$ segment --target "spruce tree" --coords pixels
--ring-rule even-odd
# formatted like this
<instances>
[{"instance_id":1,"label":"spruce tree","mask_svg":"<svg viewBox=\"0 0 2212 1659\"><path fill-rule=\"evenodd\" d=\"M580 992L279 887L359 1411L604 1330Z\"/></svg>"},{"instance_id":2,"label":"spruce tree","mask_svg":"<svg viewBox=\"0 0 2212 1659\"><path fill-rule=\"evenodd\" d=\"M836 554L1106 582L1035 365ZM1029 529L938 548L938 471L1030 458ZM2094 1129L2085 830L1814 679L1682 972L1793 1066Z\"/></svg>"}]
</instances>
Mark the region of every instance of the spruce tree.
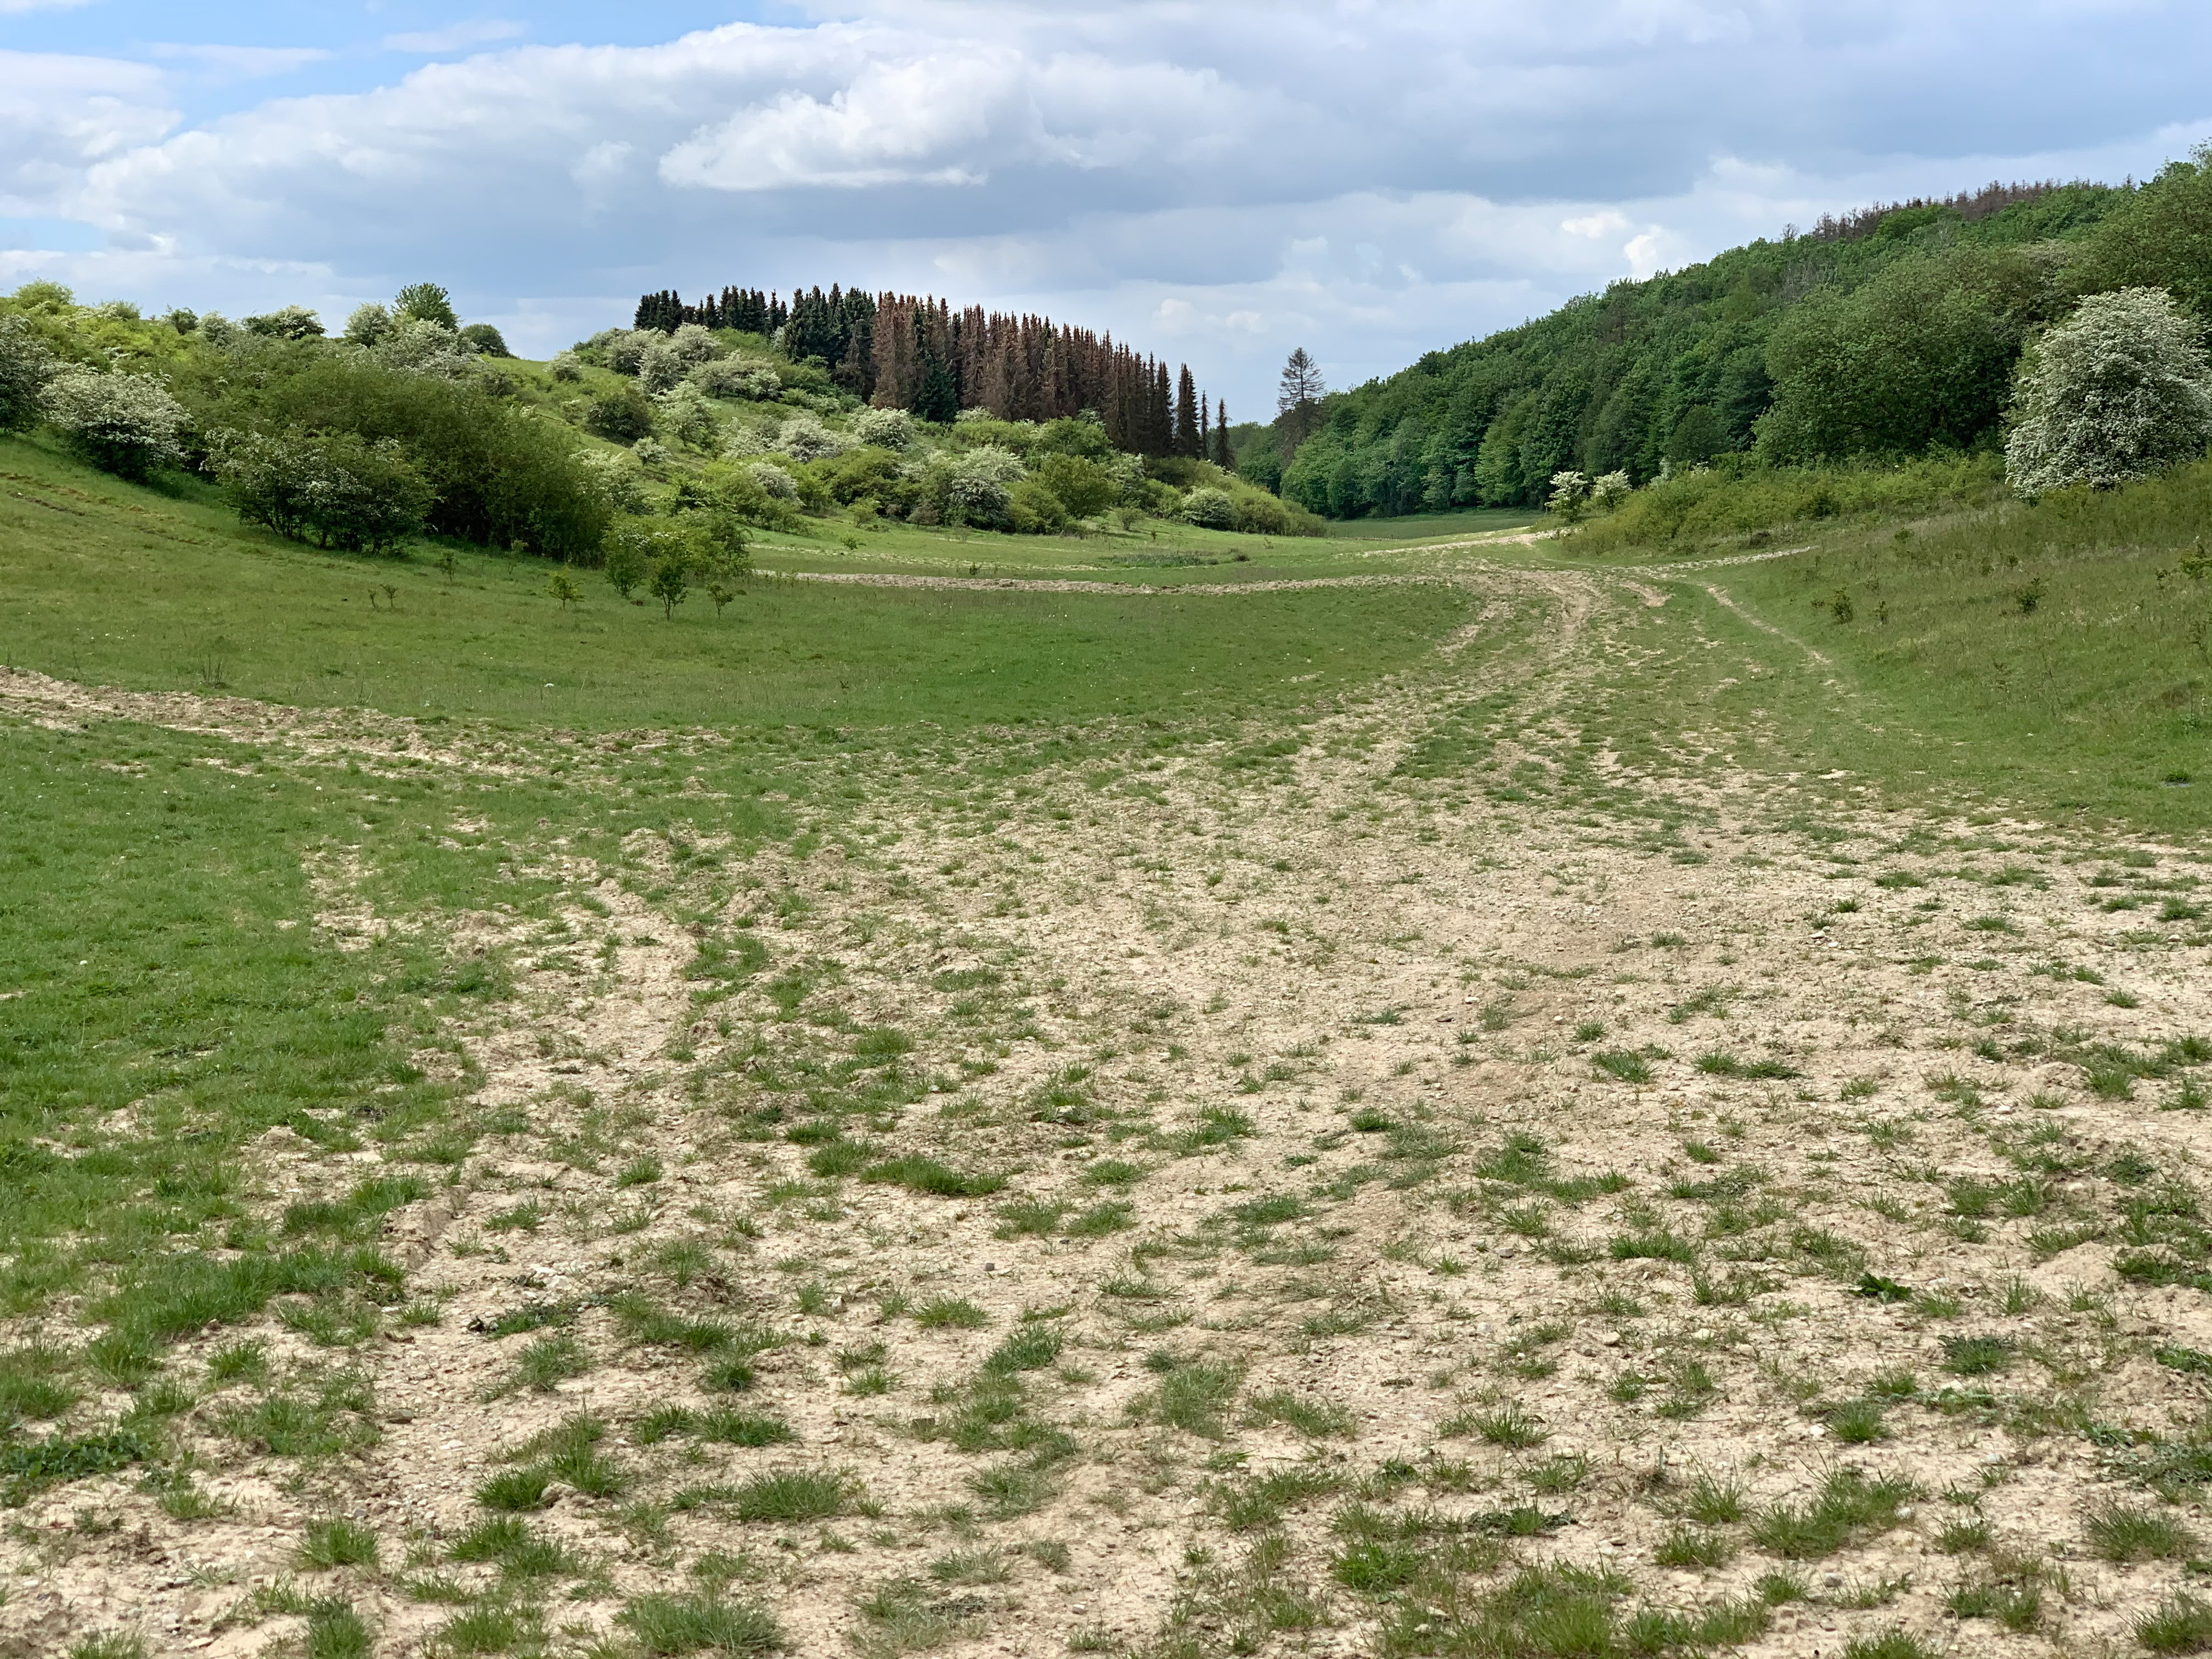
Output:
<instances>
[{"instance_id":1,"label":"spruce tree","mask_svg":"<svg viewBox=\"0 0 2212 1659\"><path fill-rule=\"evenodd\" d=\"M1217 410L1214 428L1216 451L1213 458L1217 465L1231 472L1235 472L1237 464L1225 410L1225 398L1217 401Z\"/></svg>"},{"instance_id":2,"label":"spruce tree","mask_svg":"<svg viewBox=\"0 0 2212 1659\"><path fill-rule=\"evenodd\" d=\"M1195 458L1199 453L1199 421L1194 380L1187 363L1181 366L1177 384L1171 445L1174 454Z\"/></svg>"}]
</instances>

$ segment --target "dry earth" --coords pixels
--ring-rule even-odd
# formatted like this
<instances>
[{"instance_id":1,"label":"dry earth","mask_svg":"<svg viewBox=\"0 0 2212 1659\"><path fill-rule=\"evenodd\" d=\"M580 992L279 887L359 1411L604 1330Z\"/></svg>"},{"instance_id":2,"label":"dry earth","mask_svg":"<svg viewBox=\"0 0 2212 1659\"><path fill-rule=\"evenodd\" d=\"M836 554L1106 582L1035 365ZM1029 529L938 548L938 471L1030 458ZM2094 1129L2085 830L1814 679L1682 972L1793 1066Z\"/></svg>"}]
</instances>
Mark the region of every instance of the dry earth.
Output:
<instances>
[{"instance_id":1,"label":"dry earth","mask_svg":"<svg viewBox=\"0 0 2212 1659\"><path fill-rule=\"evenodd\" d=\"M2193 1206L2207 1133L2190 1066L2211 1027L2191 852L1858 806L1792 830L1790 784L1715 769L1663 785L1690 828L1663 844L1607 811L1397 775L1407 744L1446 702L1509 685L1556 700L1610 659L1609 630L1650 589L1474 569L1487 596L1547 607L1542 647L1461 666L1480 623L1423 672L1322 715L1298 752L1252 775L1194 760L1085 766L986 788L928 759L817 818L817 851L730 852L703 798L690 838L635 837L618 865L518 844L517 862L567 884L562 925L370 914L342 860L318 871L337 947L380 927L432 927L511 958L520 994L465 1034L487 1135L436 1195L392 1214L387 1239L437 1322L394 1322L353 1353L363 1443L304 1466L204 1433L199 1486L220 1512L179 1522L124 1480L71 1486L14 1516L0 1650L48 1653L95 1629L137 1630L155 1654L250 1655L302 1636L276 1584L350 1597L389 1654L488 1646L456 1598L474 1595L556 1652L633 1641L637 1598L695 1592L771 1610L798 1653L1838 1653L1899 1626L1960 1654L2137 1652L2134 1626L2192 1578L2212 1320ZM386 720L87 690L14 675L0 689L17 713L169 722L374 764ZM550 1569L451 1559L494 1475L542 1467L553 1477L523 1523L566 1553ZM1585 1641L1498 1621L1520 1565L1592 1568L1620 1624ZM331 1161L279 1131L257 1168L268 1205L343 1191L379 1155ZM382 1568L302 1569L303 1528L340 1514L376 1530ZM496 775L532 763L526 742L439 738L441 762ZM325 1374L331 1355L270 1322L266 1375ZM255 1382L206 1375L230 1331L189 1345L173 1367L213 1401ZM779 1510L756 1478L790 1469L831 1474ZM1731 1608L1698 1638L1632 1613ZM704 939L751 972L688 978Z\"/></svg>"}]
</instances>

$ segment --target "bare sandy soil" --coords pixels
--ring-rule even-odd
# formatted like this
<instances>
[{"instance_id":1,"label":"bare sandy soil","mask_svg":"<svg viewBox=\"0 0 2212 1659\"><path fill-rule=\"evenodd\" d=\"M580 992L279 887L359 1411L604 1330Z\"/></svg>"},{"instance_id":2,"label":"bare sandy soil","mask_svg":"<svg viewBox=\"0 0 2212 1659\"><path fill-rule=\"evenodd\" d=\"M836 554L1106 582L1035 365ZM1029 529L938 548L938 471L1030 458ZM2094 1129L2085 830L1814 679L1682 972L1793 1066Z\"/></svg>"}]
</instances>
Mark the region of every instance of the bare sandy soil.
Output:
<instances>
[{"instance_id":1,"label":"bare sandy soil","mask_svg":"<svg viewBox=\"0 0 2212 1659\"><path fill-rule=\"evenodd\" d=\"M2208 1142L2189 1041L2212 1030L2193 852L1833 805L1794 829L1784 786L1717 769L1663 786L1688 828L1656 839L1644 822L1397 770L1446 703L1606 672L1611 618L1647 600L1632 584L1492 572L1463 578L1547 615L1533 648L1474 661L1480 623L1424 672L1324 715L1270 771L1136 761L963 789L958 764L881 778L813 850L720 858L711 801L684 844L641 836L616 865L520 843L516 860L565 883L565 927L372 914L334 866L322 928L340 948L376 926L429 926L508 955L520 993L464 1034L489 1134L434 1195L390 1217L386 1243L437 1322L388 1324L349 1355L373 1438L318 1461L259 1455L209 1428L197 1480L216 1513L179 1521L125 1478L65 1486L11 1517L0 1652L51 1653L94 1630L137 1630L152 1653L242 1656L308 1640L304 1597L349 1597L384 1654L471 1650L475 1606L508 1608L517 1650L612 1651L649 1636L629 1609L659 1594L771 1612L793 1652L1829 1655L1902 1628L1935 1650L1985 1655L2139 1651L2135 1625L2194 1581L2212 1317L2193 1197ZM15 677L0 696L55 719L129 718L374 757L385 722L179 696L125 697ZM487 1517L479 1487L559 1455L532 1439L587 1415L599 1462L562 1464L522 1523L566 1553L548 1571L452 1557ZM1619 1621L1577 1645L1502 1612L1501 1589L1537 1564L1581 1566ZM257 1167L268 1205L345 1189L379 1155L331 1160L280 1131ZM375 1530L381 1565L306 1570L302 1529L341 1515ZM702 1001L702 938L761 947L731 996ZM233 1330L187 1345L173 1367L213 1403L253 1383L206 1376ZM493 775L531 764L523 740L484 753L441 736L439 762ZM268 1375L330 1366L331 1354L270 1323ZM757 1478L787 1470L836 1476L779 1511ZM1675 1640L1638 1610L1735 1618ZM913 1153L984 1190L893 1164Z\"/></svg>"}]
</instances>

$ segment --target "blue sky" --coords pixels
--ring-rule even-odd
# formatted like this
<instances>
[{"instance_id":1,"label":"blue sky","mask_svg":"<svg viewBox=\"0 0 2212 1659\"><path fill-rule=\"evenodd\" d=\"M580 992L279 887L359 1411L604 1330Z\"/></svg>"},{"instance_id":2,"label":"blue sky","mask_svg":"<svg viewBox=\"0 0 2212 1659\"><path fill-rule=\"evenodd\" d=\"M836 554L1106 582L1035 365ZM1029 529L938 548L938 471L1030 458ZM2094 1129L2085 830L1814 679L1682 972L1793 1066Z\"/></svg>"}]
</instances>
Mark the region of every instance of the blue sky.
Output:
<instances>
[{"instance_id":1,"label":"blue sky","mask_svg":"<svg viewBox=\"0 0 2212 1659\"><path fill-rule=\"evenodd\" d=\"M297 301L331 316L424 276L537 355L619 320L644 288L847 283L1054 313L1190 362L1237 415L1262 413L1283 355L1305 343L1336 385L1390 371L1428 349L1505 326L1619 276L1646 275L1863 202L2020 177L2144 174L2212 133L2212 7L2166 0L877 0L877 3L426 6L0 0L0 286L51 276L93 297L244 313Z\"/></svg>"}]
</instances>

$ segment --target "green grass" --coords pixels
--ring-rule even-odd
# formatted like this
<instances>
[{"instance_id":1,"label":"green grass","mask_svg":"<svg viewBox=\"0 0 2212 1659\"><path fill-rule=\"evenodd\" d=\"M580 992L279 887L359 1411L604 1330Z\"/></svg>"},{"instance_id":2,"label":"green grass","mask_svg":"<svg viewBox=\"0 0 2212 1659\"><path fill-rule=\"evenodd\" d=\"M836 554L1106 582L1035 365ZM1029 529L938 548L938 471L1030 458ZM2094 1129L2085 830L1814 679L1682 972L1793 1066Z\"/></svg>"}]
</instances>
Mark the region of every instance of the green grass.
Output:
<instances>
[{"instance_id":1,"label":"green grass","mask_svg":"<svg viewBox=\"0 0 2212 1659\"><path fill-rule=\"evenodd\" d=\"M1801 1505L1780 1503L1759 1515L1751 1524L1752 1537L1761 1547L1786 1559L1814 1559L1830 1555L1857 1539L1896 1525L1898 1510L1913 1496L1911 1483L1891 1476L1872 1480L1847 1467L1831 1473L1809 1503Z\"/></svg>"},{"instance_id":2,"label":"green grass","mask_svg":"<svg viewBox=\"0 0 2212 1659\"><path fill-rule=\"evenodd\" d=\"M276 1295L349 1291L396 1298L398 1269L344 1243L425 1189L410 1176L361 1184L339 1201L293 1206L280 1226L302 1242L280 1249L271 1239L228 1263L173 1249L240 1218L240 1149L278 1126L332 1150L405 1139L439 1121L448 1091L426 1082L407 1051L429 1028L422 995L459 988L454 971L436 957L397 940L357 954L333 950L304 925L317 908L302 865L325 836L349 824L349 793L263 769L240 746L121 724L65 734L0 721L0 976L13 990L0 1050L0 1308L33 1312L58 1291L108 1286L95 1311L126 1337L161 1345L206 1324L249 1318ZM66 1236L79 1241L64 1260L53 1243Z\"/></svg>"},{"instance_id":3,"label":"green grass","mask_svg":"<svg viewBox=\"0 0 2212 1659\"><path fill-rule=\"evenodd\" d=\"M834 1472L799 1468L763 1474L745 1482L738 1490L732 1506L738 1520L750 1522L800 1522L830 1518L842 1511L850 1495L848 1479Z\"/></svg>"},{"instance_id":4,"label":"green grass","mask_svg":"<svg viewBox=\"0 0 2212 1659\"><path fill-rule=\"evenodd\" d=\"M2212 583L2180 572L2212 510L2212 461L2119 490L2055 495L2033 508L2014 502L1779 526L1750 551L1815 544L1811 552L1689 574L1665 584L1670 603L1629 620L1626 640L1652 653L1633 682L1613 688L1588 710L1633 759L1662 763L1649 736L1660 710L1698 707L1701 720L1743 734L1737 757L1755 770L1849 773L1903 799L1943 793L2004 800L2074 822L2120 821L2160 831L2198 830L2212 821L2212 779L2203 775L2202 735L2212 721L2212 665L2205 628ZM1582 563L1743 551L1739 536L1661 549L1622 544L1613 530L1547 544L1543 562ZM2039 581L2038 603L2023 611L2020 593ZM1756 623L1714 599L1717 588ZM1848 595L1847 620L1830 602Z\"/></svg>"},{"instance_id":5,"label":"green grass","mask_svg":"<svg viewBox=\"0 0 2212 1659\"><path fill-rule=\"evenodd\" d=\"M719 622L706 605L688 605L665 622L658 607L624 605L596 574L580 573L586 603L567 612L547 594L544 562L457 549L452 581L423 554L391 561L327 555L241 527L209 490L170 498L89 472L34 440L0 437L0 539L9 546L10 605L0 612L0 660L74 679L142 689L212 689L301 705L362 704L390 711L605 729L649 725L906 726L1165 719L1178 722L1294 706L1411 661L1463 618L1465 602L1454 589L1426 586L1251 593L1222 599L1131 587L1122 594L869 587L756 579ZM1074 561L1071 543L988 537L989 555L1044 556L1046 575ZM372 586L395 586L395 602L369 605Z\"/></svg>"},{"instance_id":6,"label":"green grass","mask_svg":"<svg viewBox=\"0 0 2212 1659\"><path fill-rule=\"evenodd\" d=\"M759 1608L728 1602L707 1595L678 1595L654 1593L633 1600L617 1618L630 1632L643 1652L655 1659L704 1652L733 1655L758 1655L782 1651L787 1644L781 1626L772 1615Z\"/></svg>"},{"instance_id":7,"label":"green grass","mask_svg":"<svg viewBox=\"0 0 2212 1659\"><path fill-rule=\"evenodd\" d=\"M921 1304L915 1309L913 1316L917 1325L925 1329L980 1329L990 1323L990 1316L987 1311L967 1299L939 1297Z\"/></svg>"},{"instance_id":8,"label":"green grass","mask_svg":"<svg viewBox=\"0 0 2212 1659\"><path fill-rule=\"evenodd\" d=\"M2195 1555L2197 1540L2181 1517L2154 1509L2111 1503L2093 1509L2084 1526L2090 1549L2102 1559L2118 1563L2156 1559L2183 1559Z\"/></svg>"},{"instance_id":9,"label":"green grass","mask_svg":"<svg viewBox=\"0 0 2212 1659\"><path fill-rule=\"evenodd\" d=\"M341 1517L308 1523L299 1553L301 1566L316 1571L347 1566L375 1566L379 1554L379 1540L373 1528Z\"/></svg>"}]
</instances>

